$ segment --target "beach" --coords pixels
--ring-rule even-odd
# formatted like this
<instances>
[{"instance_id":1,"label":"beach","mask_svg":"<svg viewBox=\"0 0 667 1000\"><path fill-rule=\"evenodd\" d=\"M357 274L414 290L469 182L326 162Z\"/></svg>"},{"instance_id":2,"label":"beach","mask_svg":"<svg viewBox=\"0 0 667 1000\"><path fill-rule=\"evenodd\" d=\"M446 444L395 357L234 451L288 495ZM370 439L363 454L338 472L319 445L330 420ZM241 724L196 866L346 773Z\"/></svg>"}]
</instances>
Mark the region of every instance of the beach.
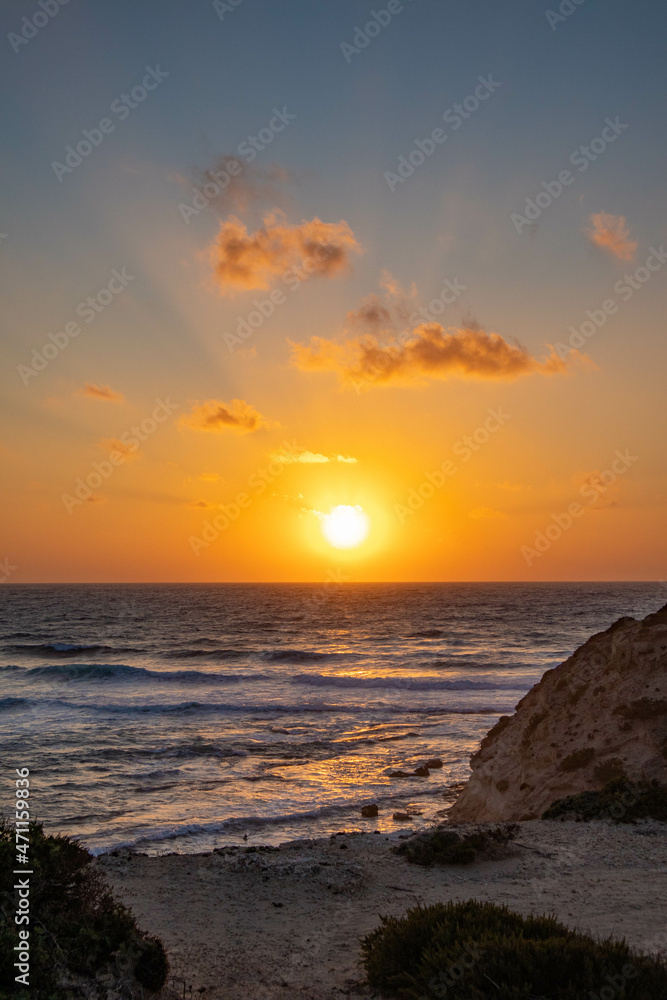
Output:
<instances>
[{"instance_id":1,"label":"beach","mask_svg":"<svg viewBox=\"0 0 667 1000\"><path fill-rule=\"evenodd\" d=\"M341 833L325 839L292 841L273 849L227 848L208 853L147 856L121 850L97 860L121 901L132 908L142 928L163 939L171 963L170 986L178 995L198 994L213 1000L367 1000L377 996L365 986L358 939L378 925L381 915L400 915L413 905L472 899L504 904L525 915L551 913L568 926L597 936L625 938L632 947L649 952L667 949L667 826L653 821L627 824L532 821L523 823L505 857L464 866L420 867L391 852L403 834Z\"/></svg>"}]
</instances>

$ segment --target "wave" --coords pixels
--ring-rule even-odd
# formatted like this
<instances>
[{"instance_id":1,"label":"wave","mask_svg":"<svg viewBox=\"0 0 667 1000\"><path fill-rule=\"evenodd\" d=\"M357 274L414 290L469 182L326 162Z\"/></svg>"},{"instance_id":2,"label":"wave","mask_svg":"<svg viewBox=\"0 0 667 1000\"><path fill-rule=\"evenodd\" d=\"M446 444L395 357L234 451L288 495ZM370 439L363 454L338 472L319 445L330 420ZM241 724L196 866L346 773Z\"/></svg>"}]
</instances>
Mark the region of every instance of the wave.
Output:
<instances>
[{"instance_id":1,"label":"wave","mask_svg":"<svg viewBox=\"0 0 667 1000\"><path fill-rule=\"evenodd\" d=\"M160 656L164 659L189 659L194 658L207 659L221 661L246 657L253 654L256 651L249 649L244 650L223 648L224 649L188 649L176 649L163 652Z\"/></svg>"},{"instance_id":2,"label":"wave","mask_svg":"<svg viewBox=\"0 0 667 1000\"><path fill-rule=\"evenodd\" d=\"M381 688L426 691L446 690L451 691L500 690L522 690L524 686L517 687L514 682L508 682L468 679L450 680L428 677L403 677L394 675L386 677L366 677L316 674L299 674L291 678L292 682L310 686L361 689L377 689Z\"/></svg>"},{"instance_id":3,"label":"wave","mask_svg":"<svg viewBox=\"0 0 667 1000\"><path fill-rule=\"evenodd\" d=\"M465 654L458 657L442 658L425 661L419 665L425 668L448 670L484 670L488 671L503 670L514 670L543 669L544 665L535 661L513 661L501 662L497 661L487 662L466 659ZM549 661L549 665L555 665L562 661Z\"/></svg>"},{"instance_id":4,"label":"wave","mask_svg":"<svg viewBox=\"0 0 667 1000\"><path fill-rule=\"evenodd\" d=\"M95 652L120 653L135 653L141 651L132 647L117 647L101 644L46 643L40 644L16 644L5 647L10 651L15 653L32 654L47 656L77 656L84 653Z\"/></svg>"},{"instance_id":5,"label":"wave","mask_svg":"<svg viewBox=\"0 0 667 1000\"><path fill-rule=\"evenodd\" d=\"M30 705L29 700L24 698L11 697L0 699L0 711L9 711L25 707Z\"/></svg>"},{"instance_id":6,"label":"wave","mask_svg":"<svg viewBox=\"0 0 667 1000\"><path fill-rule=\"evenodd\" d=\"M259 658L267 662L276 662L295 663L311 661L319 661L327 659L338 658L346 654L326 653L296 649L285 649L283 650L272 650L263 652L259 654Z\"/></svg>"},{"instance_id":7,"label":"wave","mask_svg":"<svg viewBox=\"0 0 667 1000\"><path fill-rule=\"evenodd\" d=\"M26 675L31 678L49 678L73 681L104 680L156 681L166 683L203 684L207 683L214 684L237 683L242 681L263 680L269 677L265 674L215 674L193 670L177 671L156 671L124 664L58 664L41 667L37 667L26 670Z\"/></svg>"},{"instance_id":8,"label":"wave","mask_svg":"<svg viewBox=\"0 0 667 1000\"><path fill-rule=\"evenodd\" d=\"M58 699L30 703L105 714L152 715L207 714L222 713L282 714L297 715L313 713L324 714L330 713L345 714L375 714L383 712L393 715L485 715L512 714L515 706L490 706L474 707L442 706L438 707L386 704L354 705L321 703L315 704L295 704L291 705L271 703L261 705L251 704L220 703L191 701L171 704L160 703L146 704L96 704L87 702L77 703Z\"/></svg>"},{"instance_id":9,"label":"wave","mask_svg":"<svg viewBox=\"0 0 667 1000\"><path fill-rule=\"evenodd\" d=\"M425 630L409 633L408 638L428 639L441 638L445 636L445 632L439 629L427 629Z\"/></svg>"},{"instance_id":10,"label":"wave","mask_svg":"<svg viewBox=\"0 0 667 1000\"><path fill-rule=\"evenodd\" d=\"M212 757L221 759L250 756L248 751L210 742L195 740L159 748L125 747L108 747L91 750L83 757L84 761L100 760L109 761L119 761L155 759L165 760L180 759L191 759L201 757ZM180 774L180 769L171 770L157 771L142 775L142 779L154 776L162 777Z\"/></svg>"},{"instance_id":11,"label":"wave","mask_svg":"<svg viewBox=\"0 0 667 1000\"><path fill-rule=\"evenodd\" d=\"M135 839L114 843L108 846L93 848L91 852L95 857L122 848L139 849L153 844L172 841L185 837L212 835L222 833L240 833L245 830L311 822L337 816L349 816L355 825L359 826L359 813L361 806L368 802L368 796L363 799L328 805L313 809L259 816L255 815L231 817L223 820L216 820L206 823L184 823L178 826L169 826L150 828L142 832L138 830ZM435 797L450 785L435 787L431 784L427 789L410 789L409 796L411 800L423 797ZM406 792L397 792L392 795L375 797L378 804L387 806L397 801L406 801ZM86 839L108 835L107 831L100 831Z\"/></svg>"}]
</instances>

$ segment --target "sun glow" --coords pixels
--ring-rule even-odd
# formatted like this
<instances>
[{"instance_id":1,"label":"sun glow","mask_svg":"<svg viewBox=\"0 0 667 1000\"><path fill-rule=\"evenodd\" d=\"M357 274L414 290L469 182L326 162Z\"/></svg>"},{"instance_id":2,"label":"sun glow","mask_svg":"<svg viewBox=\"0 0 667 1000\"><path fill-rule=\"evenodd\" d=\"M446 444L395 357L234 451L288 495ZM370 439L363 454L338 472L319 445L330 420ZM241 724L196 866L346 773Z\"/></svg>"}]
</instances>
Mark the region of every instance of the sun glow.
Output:
<instances>
[{"instance_id":1,"label":"sun glow","mask_svg":"<svg viewBox=\"0 0 667 1000\"><path fill-rule=\"evenodd\" d=\"M360 506L338 505L332 509L330 513L322 518L322 530L325 537L330 544L336 548L344 549L353 548L359 545L366 539L369 529L369 519Z\"/></svg>"}]
</instances>

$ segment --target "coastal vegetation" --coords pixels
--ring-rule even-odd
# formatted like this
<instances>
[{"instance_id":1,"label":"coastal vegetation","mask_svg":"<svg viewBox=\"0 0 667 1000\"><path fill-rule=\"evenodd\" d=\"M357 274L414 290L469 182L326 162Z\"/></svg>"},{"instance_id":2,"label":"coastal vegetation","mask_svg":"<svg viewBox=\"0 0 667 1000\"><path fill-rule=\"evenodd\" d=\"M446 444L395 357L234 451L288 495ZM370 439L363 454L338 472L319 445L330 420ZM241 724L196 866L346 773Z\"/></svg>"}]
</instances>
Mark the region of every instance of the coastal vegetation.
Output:
<instances>
[{"instance_id":1,"label":"coastal vegetation","mask_svg":"<svg viewBox=\"0 0 667 1000\"><path fill-rule=\"evenodd\" d=\"M451 992L459 1000L543 1000L579 1000L583 997L621 997L625 1000L642 1000L667 996L667 966L658 959L632 951L624 942L612 939L598 940L564 926L552 916L523 916L504 906L471 900L409 909L403 917L381 917L381 924L362 940L362 952L368 983L384 996L406 1000L441 1000Z\"/></svg>"},{"instance_id":2,"label":"coastal vegetation","mask_svg":"<svg viewBox=\"0 0 667 1000\"><path fill-rule=\"evenodd\" d=\"M167 979L168 963L162 942L139 929L130 910L115 899L102 873L88 852L68 836L45 835L41 824L31 823L29 828L30 858L29 872L30 914L26 938L29 955L29 986L15 983L19 938L14 916L17 908L15 884L22 875L15 875L15 828L4 820L0 822L0 996L30 996L32 1000L64 1000L68 998L105 996L110 988L120 997L140 996L143 988L151 994L160 990Z\"/></svg>"}]
</instances>

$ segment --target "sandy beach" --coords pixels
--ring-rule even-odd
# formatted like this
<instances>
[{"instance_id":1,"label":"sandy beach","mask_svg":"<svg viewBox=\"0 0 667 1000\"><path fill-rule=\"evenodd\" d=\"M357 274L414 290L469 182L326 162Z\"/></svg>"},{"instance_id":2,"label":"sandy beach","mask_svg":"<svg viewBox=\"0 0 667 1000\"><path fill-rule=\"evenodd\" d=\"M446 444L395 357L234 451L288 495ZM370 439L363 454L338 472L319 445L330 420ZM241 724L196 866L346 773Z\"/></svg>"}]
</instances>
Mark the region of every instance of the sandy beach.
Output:
<instances>
[{"instance_id":1,"label":"sandy beach","mask_svg":"<svg viewBox=\"0 0 667 1000\"><path fill-rule=\"evenodd\" d=\"M473 898L507 905L522 913L553 913L568 926L596 935L624 937L632 947L653 952L667 948L667 826L651 821L635 825L533 821L520 824L520 831L506 858L471 865L422 868L391 852L400 834L346 833L324 840L300 840L269 851L243 847L203 854L148 857L123 851L97 859L120 899L132 908L141 927L164 940L171 964L171 975L183 981L169 984L182 994L184 987L213 1000L368 1000L377 995L364 986L358 939L379 924L379 914L401 915L411 905Z\"/></svg>"}]
</instances>

